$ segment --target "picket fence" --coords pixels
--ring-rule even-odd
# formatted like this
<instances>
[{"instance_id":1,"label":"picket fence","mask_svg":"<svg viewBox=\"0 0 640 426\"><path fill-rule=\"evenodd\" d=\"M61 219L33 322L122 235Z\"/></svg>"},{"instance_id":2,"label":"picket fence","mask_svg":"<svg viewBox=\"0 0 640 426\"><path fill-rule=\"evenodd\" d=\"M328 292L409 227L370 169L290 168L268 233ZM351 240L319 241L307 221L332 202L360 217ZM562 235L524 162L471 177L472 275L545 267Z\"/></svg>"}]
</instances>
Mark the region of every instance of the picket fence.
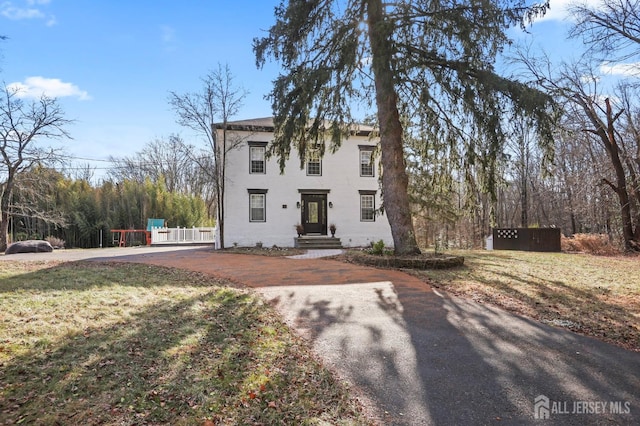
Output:
<instances>
[{"instance_id":1,"label":"picket fence","mask_svg":"<svg viewBox=\"0 0 640 426\"><path fill-rule=\"evenodd\" d=\"M186 244L215 244L215 227L187 228L151 228L151 245L157 245Z\"/></svg>"}]
</instances>

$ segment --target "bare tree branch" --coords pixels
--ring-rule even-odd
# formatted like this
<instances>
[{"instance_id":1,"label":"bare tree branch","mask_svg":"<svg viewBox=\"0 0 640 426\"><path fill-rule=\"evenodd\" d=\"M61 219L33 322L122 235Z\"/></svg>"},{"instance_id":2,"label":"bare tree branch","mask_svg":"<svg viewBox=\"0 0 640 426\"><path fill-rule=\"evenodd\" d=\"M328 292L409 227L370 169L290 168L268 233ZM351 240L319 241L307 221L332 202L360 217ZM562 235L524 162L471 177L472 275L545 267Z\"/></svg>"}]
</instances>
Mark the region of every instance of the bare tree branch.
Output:
<instances>
[{"instance_id":1,"label":"bare tree branch","mask_svg":"<svg viewBox=\"0 0 640 426\"><path fill-rule=\"evenodd\" d=\"M170 91L169 103L178 116L178 123L193 130L205 140L207 147L206 153L213 159L213 163L201 160L200 155L190 157L199 165L201 172L210 178L215 190L217 215L217 222L220 238L220 247L224 249L224 203L226 160L226 154L241 142L230 136L227 127L229 118L237 114L248 92L242 88L235 85L233 76L227 64L223 66L219 64L217 70L212 71L201 79L203 84L200 92L190 93L181 95ZM222 129L222 140L218 140L218 128Z\"/></svg>"},{"instance_id":2,"label":"bare tree branch","mask_svg":"<svg viewBox=\"0 0 640 426\"><path fill-rule=\"evenodd\" d=\"M0 250L4 251L7 244L7 236L10 202L13 191L22 173L37 164L45 164L55 159L56 155L53 150L44 148L40 143L44 140L71 138L65 127L74 122L65 118L62 110L55 99L43 96L39 99L29 103L22 100L18 89L11 89L5 85L0 92L0 244Z\"/></svg>"},{"instance_id":3,"label":"bare tree branch","mask_svg":"<svg viewBox=\"0 0 640 426\"><path fill-rule=\"evenodd\" d=\"M608 0L602 2L596 7L583 3L572 4L569 9L572 15L577 21L575 25L570 32L571 37L581 37L583 41L598 53L604 55L603 59L609 61L623 61L640 55L640 0ZM612 57L614 51L617 56Z\"/></svg>"}]
</instances>

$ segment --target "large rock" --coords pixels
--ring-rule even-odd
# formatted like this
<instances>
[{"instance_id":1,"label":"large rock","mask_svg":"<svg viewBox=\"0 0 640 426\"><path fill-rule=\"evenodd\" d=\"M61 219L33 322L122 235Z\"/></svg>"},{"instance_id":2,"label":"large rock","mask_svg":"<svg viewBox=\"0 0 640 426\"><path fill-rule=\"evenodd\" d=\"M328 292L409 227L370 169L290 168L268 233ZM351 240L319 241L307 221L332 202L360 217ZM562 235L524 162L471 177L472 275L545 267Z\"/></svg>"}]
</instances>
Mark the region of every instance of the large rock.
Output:
<instances>
[{"instance_id":1,"label":"large rock","mask_svg":"<svg viewBox=\"0 0 640 426\"><path fill-rule=\"evenodd\" d=\"M5 252L5 255L11 254L22 253L50 252L52 252L53 248L49 242L42 240L28 240L26 241L22 241L16 242L8 246Z\"/></svg>"}]
</instances>

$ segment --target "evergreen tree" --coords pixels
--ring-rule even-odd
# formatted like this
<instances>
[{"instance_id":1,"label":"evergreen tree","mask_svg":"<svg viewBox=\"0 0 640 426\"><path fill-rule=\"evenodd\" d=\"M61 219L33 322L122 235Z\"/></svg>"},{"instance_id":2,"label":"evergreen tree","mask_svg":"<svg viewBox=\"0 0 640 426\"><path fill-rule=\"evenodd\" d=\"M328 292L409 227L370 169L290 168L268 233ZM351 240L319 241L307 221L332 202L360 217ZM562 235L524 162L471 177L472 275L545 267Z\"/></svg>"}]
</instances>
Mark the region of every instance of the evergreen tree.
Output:
<instances>
[{"instance_id":1,"label":"evergreen tree","mask_svg":"<svg viewBox=\"0 0 640 426\"><path fill-rule=\"evenodd\" d=\"M494 169L506 137L503 127L506 113L523 114L533 118L541 142L550 147L552 122L549 118L553 102L551 98L513 79L502 77L495 72L494 64L498 55L509 42L506 32L513 25L526 26L533 18L544 13L549 4L529 5L525 0L456 0L440 1L420 0L385 3L381 0L284 0L275 10L276 22L264 37L253 40L258 66L262 66L271 56L282 64L283 71L275 81L270 96L274 112L275 138L269 153L278 156L282 169L294 144L303 163L308 145L320 144L323 153L325 139L330 141L330 149L335 150L348 135L354 123L353 107L359 100L366 106L375 100L380 138L384 208L391 227L396 254L419 253L410 212L403 135L412 129L427 141L436 139L448 145L470 166L478 164L486 170L485 190L495 194Z\"/></svg>"}]
</instances>

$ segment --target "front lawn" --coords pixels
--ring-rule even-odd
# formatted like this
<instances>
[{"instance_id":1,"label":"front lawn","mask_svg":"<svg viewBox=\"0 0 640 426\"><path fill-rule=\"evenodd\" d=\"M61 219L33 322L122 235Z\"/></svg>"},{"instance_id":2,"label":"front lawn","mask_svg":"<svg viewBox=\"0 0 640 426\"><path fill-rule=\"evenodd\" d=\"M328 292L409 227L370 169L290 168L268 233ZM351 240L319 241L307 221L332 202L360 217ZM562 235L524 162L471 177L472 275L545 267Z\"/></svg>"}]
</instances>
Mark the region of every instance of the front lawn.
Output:
<instances>
[{"instance_id":1,"label":"front lawn","mask_svg":"<svg viewBox=\"0 0 640 426\"><path fill-rule=\"evenodd\" d=\"M199 274L148 265L81 262L54 266L44 263L21 263L0 261L0 424L62 424L67 425L126 424L183 425L242 424L369 424L356 400L351 398L345 384L339 381L312 356L308 345L289 330L270 307L252 293Z\"/></svg>"},{"instance_id":2,"label":"front lawn","mask_svg":"<svg viewBox=\"0 0 640 426\"><path fill-rule=\"evenodd\" d=\"M456 255L464 256L465 262L463 267L442 270L410 271L435 286L453 294L498 306L510 311L553 325L570 329L636 351L640 351L640 256L619 256L615 257L560 253L540 253L513 251L451 251Z\"/></svg>"}]
</instances>

